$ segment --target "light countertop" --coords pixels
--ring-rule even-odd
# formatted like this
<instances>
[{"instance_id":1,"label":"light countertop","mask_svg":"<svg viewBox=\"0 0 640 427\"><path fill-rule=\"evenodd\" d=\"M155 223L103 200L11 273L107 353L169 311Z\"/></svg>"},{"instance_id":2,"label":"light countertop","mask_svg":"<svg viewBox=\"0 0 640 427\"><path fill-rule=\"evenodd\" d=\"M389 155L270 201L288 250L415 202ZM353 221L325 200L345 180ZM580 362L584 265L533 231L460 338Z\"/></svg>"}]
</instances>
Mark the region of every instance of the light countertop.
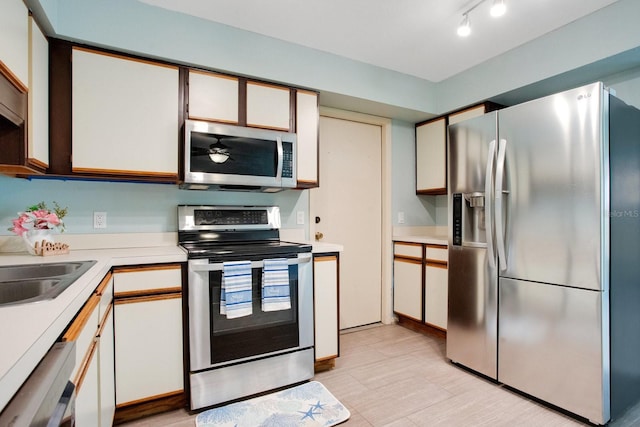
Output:
<instances>
[{"instance_id":1,"label":"light countertop","mask_svg":"<svg viewBox=\"0 0 640 427\"><path fill-rule=\"evenodd\" d=\"M83 250L73 251L69 254L44 257L40 257L17 253L13 254L0 254L0 265L29 264L93 260L97 261L92 267L55 299L35 303L0 307L0 340L2 347L0 354L0 411L5 406L84 304L102 279L113 266L181 262L187 261L186 253L178 246L161 246L161 247L114 249Z\"/></svg>"},{"instance_id":2,"label":"light countertop","mask_svg":"<svg viewBox=\"0 0 640 427\"><path fill-rule=\"evenodd\" d=\"M138 248L72 250L69 254L44 257L32 256L25 253L0 253L0 265L52 263L77 261L96 260L95 264L60 295L53 300L21 305L16 305L0 307L0 340L3 344L0 353L0 410L5 406L86 302L107 272L114 266L182 262L187 262L186 252L176 245L166 245ZM342 252L343 247L337 244L318 242L305 242L311 244L314 253Z\"/></svg>"}]
</instances>

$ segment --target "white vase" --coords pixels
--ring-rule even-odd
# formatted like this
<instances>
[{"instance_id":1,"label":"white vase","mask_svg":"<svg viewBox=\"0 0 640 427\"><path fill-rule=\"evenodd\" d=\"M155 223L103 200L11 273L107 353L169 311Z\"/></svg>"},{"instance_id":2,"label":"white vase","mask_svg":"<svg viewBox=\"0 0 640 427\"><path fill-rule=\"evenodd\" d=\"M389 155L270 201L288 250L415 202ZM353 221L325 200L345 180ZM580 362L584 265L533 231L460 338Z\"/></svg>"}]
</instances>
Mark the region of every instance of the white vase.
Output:
<instances>
[{"instance_id":1,"label":"white vase","mask_svg":"<svg viewBox=\"0 0 640 427\"><path fill-rule=\"evenodd\" d=\"M48 229L38 229L34 230L29 230L22 234L23 239L28 252L33 255L36 255L35 248L37 242L41 245L43 240L47 242L54 243L55 241L53 237L52 231Z\"/></svg>"}]
</instances>

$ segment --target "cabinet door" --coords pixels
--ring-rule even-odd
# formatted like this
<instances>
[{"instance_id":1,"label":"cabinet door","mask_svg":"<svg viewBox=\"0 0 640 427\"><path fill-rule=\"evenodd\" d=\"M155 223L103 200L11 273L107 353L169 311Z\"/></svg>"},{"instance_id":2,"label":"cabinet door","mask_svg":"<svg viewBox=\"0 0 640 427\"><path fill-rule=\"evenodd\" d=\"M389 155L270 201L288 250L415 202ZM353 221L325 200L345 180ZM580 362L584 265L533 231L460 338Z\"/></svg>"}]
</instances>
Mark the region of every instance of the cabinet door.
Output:
<instances>
[{"instance_id":1,"label":"cabinet door","mask_svg":"<svg viewBox=\"0 0 640 427\"><path fill-rule=\"evenodd\" d=\"M446 128L447 122L444 117L416 126L416 190L417 194L429 194L433 195L446 194Z\"/></svg>"},{"instance_id":2,"label":"cabinet door","mask_svg":"<svg viewBox=\"0 0 640 427\"><path fill-rule=\"evenodd\" d=\"M247 126L266 128L289 131L290 129L291 106L290 88L255 82L247 82L246 94L247 100L246 115L247 113Z\"/></svg>"},{"instance_id":3,"label":"cabinet door","mask_svg":"<svg viewBox=\"0 0 640 427\"><path fill-rule=\"evenodd\" d=\"M447 326L448 300L448 274L446 266L441 264L427 264L425 267L425 322L445 330Z\"/></svg>"},{"instance_id":4,"label":"cabinet door","mask_svg":"<svg viewBox=\"0 0 640 427\"><path fill-rule=\"evenodd\" d=\"M301 188L313 188L319 186L318 170L319 119L318 94L310 91L297 90L296 95L296 123L297 145L297 185Z\"/></svg>"},{"instance_id":5,"label":"cabinet door","mask_svg":"<svg viewBox=\"0 0 640 427\"><path fill-rule=\"evenodd\" d=\"M98 363L99 369L99 383L100 427L108 427L112 425L115 412L115 402L114 345L113 306L109 306L101 325L98 339L99 343Z\"/></svg>"},{"instance_id":6,"label":"cabinet door","mask_svg":"<svg viewBox=\"0 0 640 427\"><path fill-rule=\"evenodd\" d=\"M422 299L423 295L422 288L422 262L417 260L413 260L397 258L394 261L394 312L400 314L410 317L418 321L422 321Z\"/></svg>"},{"instance_id":7,"label":"cabinet door","mask_svg":"<svg viewBox=\"0 0 640 427\"><path fill-rule=\"evenodd\" d=\"M316 361L337 357L339 337L338 332L338 257L335 255L327 256L314 256L314 298L315 320L315 355Z\"/></svg>"},{"instance_id":8,"label":"cabinet door","mask_svg":"<svg viewBox=\"0 0 640 427\"><path fill-rule=\"evenodd\" d=\"M75 418L75 425L79 427L94 427L99 426L99 392L98 359L97 355L99 346L98 342L94 340L89 352L84 371L80 380L76 385Z\"/></svg>"},{"instance_id":9,"label":"cabinet door","mask_svg":"<svg viewBox=\"0 0 640 427\"><path fill-rule=\"evenodd\" d=\"M28 148L27 161L44 170L48 167L49 159L49 65L48 42L33 18L29 16L29 54L30 60L29 69L28 120Z\"/></svg>"},{"instance_id":10,"label":"cabinet door","mask_svg":"<svg viewBox=\"0 0 640 427\"><path fill-rule=\"evenodd\" d=\"M169 66L74 48L72 57L72 172L105 175L157 176L177 179L178 165L178 94L179 80L177 67Z\"/></svg>"},{"instance_id":11,"label":"cabinet door","mask_svg":"<svg viewBox=\"0 0 640 427\"><path fill-rule=\"evenodd\" d=\"M142 399L146 399L173 392L183 390L182 302L180 294L161 295L120 300L115 300L115 348L116 404L123 404Z\"/></svg>"},{"instance_id":12,"label":"cabinet door","mask_svg":"<svg viewBox=\"0 0 640 427\"><path fill-rule=\"evenodd\" d=\"M28 22L28 10L22 0L6 0L2 2L2 9L0 15L0 71L16 86L20 89L26 91L28 83L28 41L29 37Z\"/></svg>"},{"instance_id":13,"label":"cabinet door","mask_svg":"<svg viewBox=\"0 0 640 427\"><path fill-rule=\"evenodd\" d=\"M219 74L189 70L189 119L213 121L238 124L238 117L239 82L238 78Z\"/></svg>"}]
</instances>

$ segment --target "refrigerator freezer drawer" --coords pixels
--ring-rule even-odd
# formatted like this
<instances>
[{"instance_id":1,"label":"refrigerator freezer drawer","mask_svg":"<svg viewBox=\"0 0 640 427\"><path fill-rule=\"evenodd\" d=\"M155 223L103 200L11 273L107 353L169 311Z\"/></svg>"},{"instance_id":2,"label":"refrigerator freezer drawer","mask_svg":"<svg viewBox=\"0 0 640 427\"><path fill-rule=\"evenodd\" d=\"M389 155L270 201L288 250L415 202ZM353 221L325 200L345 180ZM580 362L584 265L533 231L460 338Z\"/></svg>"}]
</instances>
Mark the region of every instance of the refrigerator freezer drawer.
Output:
<instances>
[{"instance_id":1,"label":"refrigerator freezer drawer","mask_svg":"<svg viewBox=\"0 0 640 427\"><path fill-rule=\"evenodd\" d=\"M602 334L608 334L608 312L603 307L603 299L608 298L608 293L509 279L499 278L499 309L498 380L507 385L586 418L595 423L602 424L609 419L609 343Z\"/></svg>"}]
</instances>

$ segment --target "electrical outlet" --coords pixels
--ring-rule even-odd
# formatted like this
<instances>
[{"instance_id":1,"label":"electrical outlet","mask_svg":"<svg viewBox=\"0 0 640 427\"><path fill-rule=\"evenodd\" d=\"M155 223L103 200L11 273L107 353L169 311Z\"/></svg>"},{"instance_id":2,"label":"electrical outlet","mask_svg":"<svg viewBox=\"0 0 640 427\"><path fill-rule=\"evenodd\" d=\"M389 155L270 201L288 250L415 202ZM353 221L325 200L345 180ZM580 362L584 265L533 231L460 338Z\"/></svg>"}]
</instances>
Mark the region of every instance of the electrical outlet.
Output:
<instances>
[{"instance_id":1,"label":"electrical outlet","mask_svg":"<svg viewBox=\"0 0 640 427\"><path fill-rule=\"evenodd\" d=\"M93 221L93 228L96 229L102 229L107 228L107 213L105 212L94 212Z\"/></svg>"},{"instance_id":2,"label":"electrical outlet","mask_svg":"<svg viewBox=\"0 0 640 427\"><path fill-rule=\"evenodd\" d=\"M305 223L305 212L303 211L297 211L297 225L304 225Z\"/></svg>"},{"instance_id":3,"label":"electrical outlet","mask_svg":"<svg viewBox=\"0 0 640 427\"><path fill-rule=\"evenodd\" d=\"M404 224L405 222L405 213L403 212L398 212L398 224Z\"/></svg>"}]
</instances>

